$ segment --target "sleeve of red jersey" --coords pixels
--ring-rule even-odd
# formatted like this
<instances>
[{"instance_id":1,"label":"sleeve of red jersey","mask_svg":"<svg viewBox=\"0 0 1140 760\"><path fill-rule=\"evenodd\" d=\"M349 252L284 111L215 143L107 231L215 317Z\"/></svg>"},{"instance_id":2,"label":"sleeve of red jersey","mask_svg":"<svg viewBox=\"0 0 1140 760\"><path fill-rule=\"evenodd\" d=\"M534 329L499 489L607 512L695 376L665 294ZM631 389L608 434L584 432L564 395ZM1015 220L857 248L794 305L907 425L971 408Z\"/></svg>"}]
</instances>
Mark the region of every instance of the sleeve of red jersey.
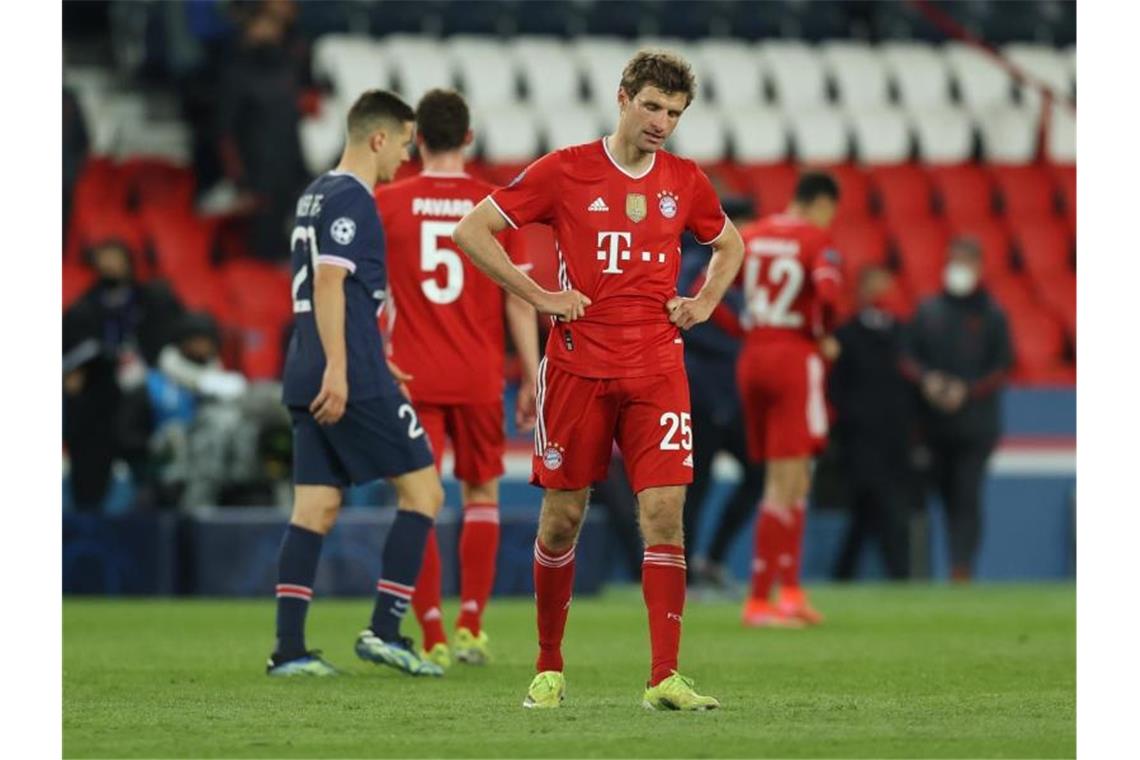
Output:
<instances>
[{"instance_id":1,"label":"sleeve of red jersey","mask_svg":"<svg viewBox=\"0 0 1140 760\"><path fill-rule=\"evenodd\" d=\"M709 245L719 237L727 225L728 218L722 207L716 192L708 178L702 170L694 165L695 179L693 186L693 197L685 227L693 234L700 245Z\"/></svg>"},{"instance_id":2,"label":"sleeve of red jersey","mask_svg":"<svg viewBox=\"0 0 1140 760\"><path fill-rule=\"evenodd\" d=\"M548 223L552 221L554 203L558 190L559 155L555 152L541 157L526 168L508 185L493 192L488 198L510 225L515 229L534 222Z\"/></svg>"},{"instance_id":3,"label":"sleeve of red jersey","mask_svg":"<svg viewBox=\"0 0 1140 760\"><path fill-rule=\"evenodd\" d=\"M825 238L821 243L812 261L811 277L820 301L829 306L835 306L838 302L841 293L842 281L842 259L839 253L835 248L830 239Z\"/></svg>"}]
</instances>

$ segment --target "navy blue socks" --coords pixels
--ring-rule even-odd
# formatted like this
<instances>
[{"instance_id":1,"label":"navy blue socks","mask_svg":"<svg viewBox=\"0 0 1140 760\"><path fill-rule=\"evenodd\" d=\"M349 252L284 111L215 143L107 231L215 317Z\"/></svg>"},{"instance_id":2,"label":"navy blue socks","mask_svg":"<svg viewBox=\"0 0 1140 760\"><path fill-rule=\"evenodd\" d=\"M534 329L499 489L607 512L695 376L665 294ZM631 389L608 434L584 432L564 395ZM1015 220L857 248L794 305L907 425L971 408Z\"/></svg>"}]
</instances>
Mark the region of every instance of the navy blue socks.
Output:
<instances>
[{"instance_id":1,"label":"navy blue socks","mask_svg":"<svg viewBox=\"0 0 1140 760\"><path fill-rule=\"evenodd\" d=\"M304 634L305 619L312 596L312 587L316 573L323 539L322 535L298 526L289 524L280 549L278 565L278 582L276 587L277 609L277 643L275 653L279 661L294 659L306 653Z\"/></svg>"},{"instance_id":2,"label":"navy blue socks","mask_svg":"<svg viewBox=\"0 0 1140 760\"><path fill-rule=\"evenodd\" d=\"M402 509L397 511L395 520L385 542L382 560L382 575L377 584L377 596L370 626L374 634L385 641L393 641L399 637L400 623L408 608L422 563L428 533L434 523L433 519L423 514Z\"/></svg>"}]
</instances>

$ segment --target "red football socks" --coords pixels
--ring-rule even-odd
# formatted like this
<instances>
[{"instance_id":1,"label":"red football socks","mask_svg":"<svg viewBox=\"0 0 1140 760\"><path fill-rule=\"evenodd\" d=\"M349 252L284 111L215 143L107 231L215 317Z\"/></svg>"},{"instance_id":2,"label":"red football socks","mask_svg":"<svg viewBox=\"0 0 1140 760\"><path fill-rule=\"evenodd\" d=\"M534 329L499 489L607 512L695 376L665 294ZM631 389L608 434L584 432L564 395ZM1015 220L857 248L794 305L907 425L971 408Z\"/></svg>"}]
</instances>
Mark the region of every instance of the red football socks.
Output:
<instances>
[{"instance_id":1,"label":"red football socks","mask_svg":"<svg viewBox=\"0 0 1140 760\"><path fill-rule=\"evenodd\" d=\"M782 588L794 589L799 587L806 510L803 502L798 502L790 512L791 521L785 528L785 542L779 572L779 581Z\"/></svg>"},{"instance_id":2,"label":"red football socks","mask_svg":"<svg viewBox=\"0 0 1140 760\"><path fill-rule=\"evenodd\" d=\"M440 607L441 601L441 559L435 530L433 526L429 532L425 546L422 564L411 601L415 613L423 632L423 650L428 651L438 643L446 643L446 636L443 629Z\"/></svg>"},{"instance_id":3,"label":"red football socks","mask_svg":"<svg viewBox=\"0 0 1140 760\"><path fill-rule=\"evenodd\" d=\"M459 547L460 567L460 593L461 605L456 627L469 629L476 637L481 633L481 617L492 591L495 575L499 537L499 511L496 503L470 503L465 506L463 512L463 524Z\"/></svg>"},{"instance_id":4,"label":"red football socks","mask_svg":"<svg viewBox=\"0 0 1140 760\"><path fill-rule=\"evenodd\" d=\"M768 600L775 580L781 557L787 550L789 529L775 511L767 508L762 504L760 508L754 534L754 550L752 568L751 598L755 599Z\"/></svg>"},{"instance_id":5,"label":"red football socks","mask_svg":"<svg viewBox=\"0 0 1140 760\"><path fill-rule=\"evenodd\" d=\"M643 597L647 608L652 654L652 666L649 685L653 686L671 675L677 668L686 586L686 567L683 548L675 545L659 544L646 547L643 559L642 572Z\"/></svg>"},{"instance_id":6,"label":"red football socks","mask_svg":"<svg viewBox=\"0 0 1140 760\"><path fill-rule=\"evenodd\" d=\"M536 663L537 672L563 670L563 659L560 649L572 596L575 550L573 546L559 554L544 547L540 540L536 540L534 551L534 582L539 646L540 650Z\"/></svg>"}]
</instances>

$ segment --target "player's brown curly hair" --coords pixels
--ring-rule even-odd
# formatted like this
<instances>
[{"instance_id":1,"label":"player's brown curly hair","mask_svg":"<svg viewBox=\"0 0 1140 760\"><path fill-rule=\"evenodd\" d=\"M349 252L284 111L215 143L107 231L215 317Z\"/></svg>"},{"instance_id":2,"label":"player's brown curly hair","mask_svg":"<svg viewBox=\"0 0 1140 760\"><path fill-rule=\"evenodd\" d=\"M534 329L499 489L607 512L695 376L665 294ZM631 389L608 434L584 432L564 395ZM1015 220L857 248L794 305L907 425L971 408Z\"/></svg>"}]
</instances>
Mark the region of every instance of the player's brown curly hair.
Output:
<instances>
[{"instance_id":1,"label":"player's brown curly hair","mask_svg":"<svg viewBox=\"0 0 1140 760\"><path fill-rule=\"evenodd\" d=\"M686 94L686 107L692 102L696 89L696 78L689 63L680 56L665 50L641 50L628 62L623 70L620 85L631 99L646 86L653 86L667 94L682 93Z\"/></svg>"}]
</instances>

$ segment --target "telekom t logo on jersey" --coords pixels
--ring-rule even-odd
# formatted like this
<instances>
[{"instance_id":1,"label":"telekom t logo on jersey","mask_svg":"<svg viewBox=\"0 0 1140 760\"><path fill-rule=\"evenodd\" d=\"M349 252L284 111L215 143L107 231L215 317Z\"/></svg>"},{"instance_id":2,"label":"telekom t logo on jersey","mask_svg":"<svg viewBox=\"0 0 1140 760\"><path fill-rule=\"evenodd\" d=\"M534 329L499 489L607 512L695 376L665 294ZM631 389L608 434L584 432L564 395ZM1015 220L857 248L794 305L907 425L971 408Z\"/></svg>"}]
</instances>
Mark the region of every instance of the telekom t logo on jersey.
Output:
<instances>
[{"instance_id":1,"label":"telekom t logo on jersey","mask_svg":"<svg viewBox=\"0 0 1140 760\"><path fill-rule=\"evenodd\" d=\"M630 232L599 231L597 241L598 249L596 253L598 261L607 262L602 274L621 274L625 271L618 266L619 261L624 262L631 260L632 254L628 247L631 243L632 236ZM666 254L662 253L653 254L648 251L642 251L639 256L643 262L649 262L656 258L657 263L664 264L666 260Z\"/></svg>"}]
</instances>

